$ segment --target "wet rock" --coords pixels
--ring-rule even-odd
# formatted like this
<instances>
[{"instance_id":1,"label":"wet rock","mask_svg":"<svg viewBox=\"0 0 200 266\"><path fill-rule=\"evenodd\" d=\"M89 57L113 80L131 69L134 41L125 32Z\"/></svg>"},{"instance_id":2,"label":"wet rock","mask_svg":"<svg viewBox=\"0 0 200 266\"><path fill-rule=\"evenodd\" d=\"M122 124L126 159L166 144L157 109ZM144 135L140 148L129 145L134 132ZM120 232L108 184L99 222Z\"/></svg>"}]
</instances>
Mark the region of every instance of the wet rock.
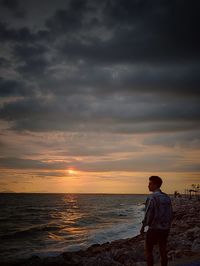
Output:
<instances>
[{"instance_id":1,"label":"wet rock","mask_svg":"<svg viewBox=\"0 0 200 266\"><path fill-rule=\"evenodd\" d=\"M83 266L112 266L110 265L117 266L121 266L121 264L116 261L113 260L109 255L109 254L100 254L98 255L90 258L84 262L83 261Z\"/></svg>"},{"instance_id":2,"label":"wet rock","mask_svg":"<svg viewBox=\"0 0 200 266\"><path fill-rule=\"evenodd\" d=\"M200 254L200 237L199 239L195 239L192 245L191 251L192 250L193 252L197 252L198 253L199 252Z\"/></svg>"}]
</instances>

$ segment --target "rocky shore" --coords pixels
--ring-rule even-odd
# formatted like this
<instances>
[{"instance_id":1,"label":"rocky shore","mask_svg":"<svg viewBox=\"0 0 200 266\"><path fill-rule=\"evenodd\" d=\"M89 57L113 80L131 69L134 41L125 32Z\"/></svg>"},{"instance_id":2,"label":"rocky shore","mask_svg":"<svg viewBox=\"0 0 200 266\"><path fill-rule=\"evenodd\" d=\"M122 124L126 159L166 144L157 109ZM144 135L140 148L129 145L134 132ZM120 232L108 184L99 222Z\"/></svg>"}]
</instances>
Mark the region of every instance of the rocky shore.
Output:
<instances>
[{"instance_id":1,"label":"rocky shore","mask_svg":"<svg viewBox=\"0 0 200 266\"><path fill-rule=\"evenodd\" d=\"M88 249L75 252L66 252L56 257L39 258L38 256L34 256L28 259L21 260L14 262L1 263L2 266L55 266L123 266L141 266L146 265L144 255L144 240L140 235L135 237L123 240L119 240L108 243L101 244L96 244L88 248ZM198 256L200 253L200 201L196 199L177 198L173 200L173 205L174 217L168 243L168 255L170 264L177 265L173 263L179 258L183 258L182 259L194 256ZM155 262L159 262L159 254L156 247L154 251L155 255ZM199 264L200 262L200 256L199 258Z\"/></svg>"}]
</instances>

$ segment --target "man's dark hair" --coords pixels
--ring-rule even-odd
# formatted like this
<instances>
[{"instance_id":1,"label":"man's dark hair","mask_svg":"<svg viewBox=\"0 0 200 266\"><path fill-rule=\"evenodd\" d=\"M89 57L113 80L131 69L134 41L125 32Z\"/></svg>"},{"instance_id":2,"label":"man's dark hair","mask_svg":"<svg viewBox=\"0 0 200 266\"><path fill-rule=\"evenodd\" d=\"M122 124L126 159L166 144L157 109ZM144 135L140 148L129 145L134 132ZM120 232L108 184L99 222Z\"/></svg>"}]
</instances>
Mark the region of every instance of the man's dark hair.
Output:
<instances>
[{"instance_id":1,"label":"man's dark hair","mask_svg":"<svg viewBox=\"0 0 200 266\"><path fill-rule=\"evenodd\" d=\"M149 178L150 182L151 181L159 187L157 188L160 188L162 184L163 181L162 180L159 176L152 176L150 177Z\"/></svg>"}]
</instances>

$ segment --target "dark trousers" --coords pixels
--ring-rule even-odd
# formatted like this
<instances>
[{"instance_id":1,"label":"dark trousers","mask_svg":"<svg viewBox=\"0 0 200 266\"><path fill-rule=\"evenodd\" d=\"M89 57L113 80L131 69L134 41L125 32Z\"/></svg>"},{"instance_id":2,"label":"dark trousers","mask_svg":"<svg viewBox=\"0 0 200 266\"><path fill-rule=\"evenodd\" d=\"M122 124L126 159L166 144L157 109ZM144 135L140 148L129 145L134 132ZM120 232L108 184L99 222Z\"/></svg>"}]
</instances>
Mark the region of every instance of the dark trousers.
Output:
<instances>
[{"instance_id":1,"label":"dark trousers","mask_svg":"<svg viewBox=\"0 0 200 266\"><path fill-rule=\"evenodd\" d=\"M166 249L167 243L167 239L169 234L169 230L153 229L149 229L146 234L145 245L145 254L148 266L153 266L153 249L154 245L158 244L159 246L160 255L161 259L161 266L167 266L168 259L167 258L167 253Z\"/></svg>"}]
</instances>

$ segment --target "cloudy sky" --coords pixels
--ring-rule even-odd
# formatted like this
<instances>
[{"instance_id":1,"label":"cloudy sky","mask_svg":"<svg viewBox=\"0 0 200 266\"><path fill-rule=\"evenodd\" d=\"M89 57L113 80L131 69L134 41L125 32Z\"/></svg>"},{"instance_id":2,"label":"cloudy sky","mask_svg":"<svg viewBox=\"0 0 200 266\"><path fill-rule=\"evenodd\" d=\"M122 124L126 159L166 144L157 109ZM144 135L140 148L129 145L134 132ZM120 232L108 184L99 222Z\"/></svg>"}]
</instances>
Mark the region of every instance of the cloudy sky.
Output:
<instances>
[{"instance_id":1,"label":"cloudy sky","mask_svg":"<svg viewBox=\"0 0 200 266\"><path fill-rule=\"evenodd\" d=\"M194 183L200 183L200 74L200 61L199 16L200 6L198 0L60 0L0 0L0 176L0 191L33 192L64 192L147 193L148 175L160 175L164 180L164 190L171 193L175 190L183 191Z\"/></svg>"}]
</instances>

